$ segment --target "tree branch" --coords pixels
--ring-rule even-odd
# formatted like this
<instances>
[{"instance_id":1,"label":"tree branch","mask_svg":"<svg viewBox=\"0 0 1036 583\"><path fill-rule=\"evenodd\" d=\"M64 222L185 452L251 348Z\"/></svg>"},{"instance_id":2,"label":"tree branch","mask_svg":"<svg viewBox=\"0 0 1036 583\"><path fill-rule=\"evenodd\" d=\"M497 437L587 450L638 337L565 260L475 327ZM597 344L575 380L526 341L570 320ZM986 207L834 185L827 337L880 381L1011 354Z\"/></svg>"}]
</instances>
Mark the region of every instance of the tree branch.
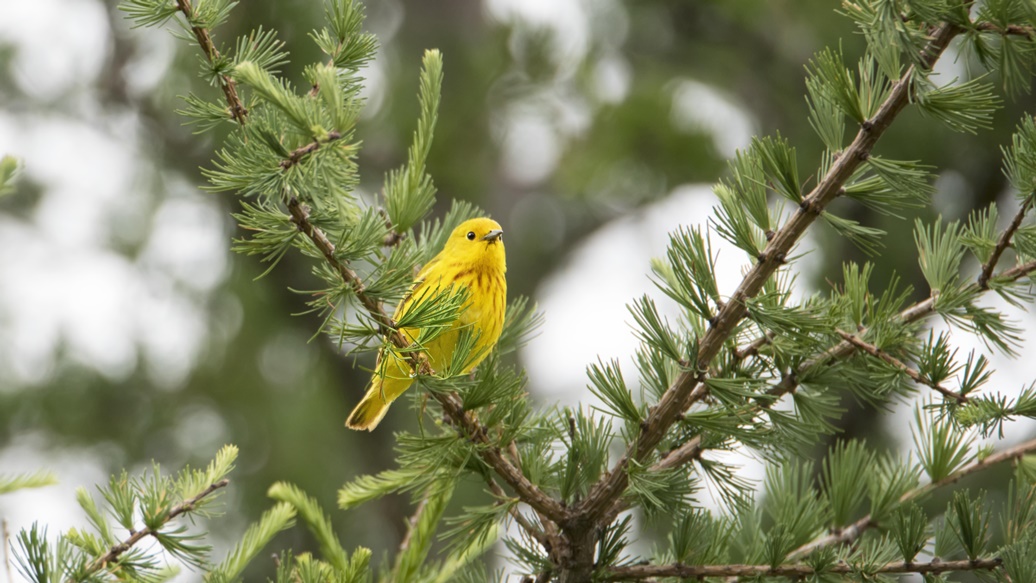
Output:
<instances>
[{"instance_id":1,"label":"tree branch","mask_svg":"<svg viewBox=\"0 0 1036 583\"><path fill-rule=\"evenodd\" d=\"M150 535L154 535L157 531L146 527L143 529L135 532L129 537L120 543L112 546L108 552L90 563L81 575L89 575L103 569L110 563L117 561L120 556L144 538ZM229 484L229 479L224 479L210 485L199 494L183 502L172 507L162 522L162 527L176 517L194 510L196 506L201 500Z\"/></svg>"},{"instance_id":2,"label":"tree branch","mask_svg":"<svg viewBox=\"0 0 1036 583\"><path fill-rule=\"evenodd\" d=\"M777 566L763 565L717 565L695 566L680 564L669 565L640 565L612 568L601 580L608 581L622 581L655 577L703 578L708 577L756 577L779 576L797 578L818 574L811 566L802 564ZM898 562L889 563L875 570L865 570L844 562L839 562L820 572L819 574L847 574L864 572L869 575L904 573L933 574L961 571L994 570L1000 567L1002 563L1001 558L948 561L936 559L926 563Z\"/></svg>"},{"instance_id":3,"label":"tree branch","mask_svg":"<svg viewBox=\"0 0 1036 583\"><path fill-rule=\"evenodd\" d=\"M694 369L683 372L655 406L642 426L639 436L609 472L593 486L587 497L576 508L570 529L593 529L621 495L628 483L627 467L631 459L642 460L647 457L672 425L687 408L707 394L703 373L747 312L746 301L755 296L780 266L799 239L830 202L843 193L843 185L869 155L874 146L895 118L908 105L915 68L911 66L895 84L873 118L864 122L852 143L845 149L788 222L770 240L756 264L710 323L712 328L700 339ZM951 41L962 30L954 24L946 23L936 29L922 53L921 62L924 69L930 69Z\"/></svg>"},{"instance_id":4,"label":"tree branch","mask_svg":"<svg viewBox=\"0 0 1036 583\"><path fill-rule=\"evenodd\" d=\"M778 384L767 391L769 395L779 397L794 391L798 384L798 378L812 368L823 365L834 360L847 357L856 349L854 345L844 340L820 355L807 360L795 370L793 374L786 377ZM922 319L935 312L935 296L912 305L900 312L897 320L902 323L911 323ZM1024 264L1018 265L999 274L996 278L1005 282L1011 282L1028 276L1036 271L1036 259ZM969 291L984 291L976 282ZM866 328L859 333L866 332Z\"/></svg>"},{"instance_id":5,"label":"tree branch","mask_svg":"<svg viewBox=\"0 0 1036 583\"><path fill-rule=\"evenodd\" d=\"M758 355L760 349L771 342L775 336L775 333L771 331L766 331L763 335L757 338L742 349L738 348L734 348L733 355L737 361L741 361L751 356Z\"/></svg>"},{"instance_id":6,"label":"tree branch","mask_svg":"<svg viewBox=\"0 0 1036 583\"><path fill-rule=\"evenodd\" d=\"M351 288L356 296L378 326L380 332L401 348L407 348L410 343L395 327L395 323L385 312L382 305L366 293L366 288L358 275L344 262L336 259L334 245L319 228L312 224L309 218L309 210L293 195L287 203L292 223L312 241L328 263ZM426 375L430 370L425 362L425 367L418 366L414 368Z\"/></svg>"},{"instance_id":7,"label":"tree branch","mask_svg":"<svg viewBox=\"0 0 1036 583\"><path fill-rule=\"evenodd\" d=\"M899 500L900 504L923 497L939 488L953 484L967 476L1001 463L1017 459L1029 453L1036 451L1036 439L1034 439L976 461L961 468L942 479L914 489L903 494ZM877 524L869 514L836 533L832 533L819 538L798 548L788 556L789 561L799 560L819 548L839 544L853 543L865 530Z\"/></svg>"},{"instance_id":8,"label":"tree branch","mask_svg":"<svg viewBox=\"0 0 1036 583\"><path fill-rule=\"evenodd\" d=\"M782 396L793 392L798 386L798 379L810 369L850 355L858 348L846 339L819 355L806 361L791 374L786 376L776 385L766 392L776 398L764 404L757 405L754 411L759 411L773 403ZM651 466L650 471L655 472L678 467L700 458L704 450L701 436L695 436L676 448L664 454L658 462ZM914 322L934 313L934 298L929 298L904 309L898 316L899 321L906 323ZM1003 281L1015 281L1036 272L1036 261L1032 261L1002 272L998 277ZM629 505L628 501L620 498L606 514L604 519L610 521ZM763 345L765 336L761 336L750 345ZM860 333L867 332L865 327Z\"/></svg>"},{"instance_id":9,"label":"tree branch","mask_svg":"<svg viewBox=\"0 0 1036 583\"><path fill-rule=\"evenodd\" d=\"M867 353L888 363L903 372L918 384L923 384L956 401L960 404L964 404L970 401L967 397L944 387L937 383L923 377L920 373L873 344L868 343L857 336L836 328L836 333L855 347Z\"/></svg>"},{"instance_id":10,"label":"tree branch","mask_svg":"<svg viewBox=\"0 0 1036 583\"><path fill-rule=\"evenodd\" d=\"M393 578L397 577L400 567L402 558L409 547L414 534L428 504L430 495L425 493L414 512L407 521L408 526L407 531L398 548L396 556L397 557L393 571Z\"/></svg>"},{"instance_id":11,"label":"tree branch","mask_svg":"<svg viewBox=\"0 0 1036 583\"><path fill-rule=\"evenodd\" d=\"M767 392L771 395L779 397L794 391L797 386L799 376L815 366L820 366L832 360L847 357L858 347L851 342L846 340L826 351L821 355L804 363L792 375L788 375L782 382ZM651 467L651 471L659 471L680 466L701 456L703 450L700 436L695 436L677 448L665 454L662 459ZM900 322L913 322L933 313L934 301L930 298L904 309L899 315ZM1006 281L1014 281L1036 272L1036 260L1003 272L1000 277ZM759 404L760 410L764 406Z\"/></svg>"},{"instance_id":12,"label":"tree branch","mask_svg":"<svg viewBox=\"0 0 1036 583\"><path fill-rule=\"evenodd\" d=\"M543 531L538 528L524 515L520 511L516 506L512 506L509 511L510 515L520 527L543 547L549 555L555 546L553 542ZM486 480L491 493L502 502L509 498L499 484L487 473Z\"/></svg>"},{"instance_id":13,"label":"tree branch","mask_svg":"<svg viewBox=\"0 0 1036 583\"><path fill-rule=\"evenodd\" d=\"M193 25L195 14L190 0L176 0L177 7L184 15L189 26L207 59L211 63L218 59L220 55L213 42L207 29ZM220 87L223 92L229 107L231 117L243 126L248 112L241 101L236 88L236 83L228 75L219 75L218 79Z\"/></svg>"},{"instance_id":14,"label":"tree branch","mask_svg":"<svg viewBox=\"0 0 1036 583\"><path fill-rule=\"evenodd\" d=\"M1036 30L1030 26L1012 24L1002 28L990 22L981 22L974 25L978 30L1000 34L1006 36L1023 36L1031 40L1036 39Z\"/></svg>"},{"instance_id":15,"label":"tree branch","mask_svg":"<svg viewBox=\"0 0 1036 583\"><path fill-rule=\"evenodd\" d=\"M982 267L978 280L978 285L980 289L984 290L988 288L988 283L992 275L993 270L998 262L1003 252L1010 244L1013 236L1020 226L1025 215L1030 208L1033 202L1033 196L1028 196L1023 202L1009 226L1002 232L992 253L987 261Z\"/></svg>"},{"instance_id":16,"label":"tree branch","mask_svg":"<svg viewBox=\"0 0 1036 583\"><path fill-rule=\"evenodd\" d=\"M342 134L337 131L329 131L325 140L316 140L293 150L286 159L282 160L279 164L282 169L286 170L300 163L302 158L306 155L318 150L323 145L338 140L342 138Z\"/></svg>"}]
</instances>

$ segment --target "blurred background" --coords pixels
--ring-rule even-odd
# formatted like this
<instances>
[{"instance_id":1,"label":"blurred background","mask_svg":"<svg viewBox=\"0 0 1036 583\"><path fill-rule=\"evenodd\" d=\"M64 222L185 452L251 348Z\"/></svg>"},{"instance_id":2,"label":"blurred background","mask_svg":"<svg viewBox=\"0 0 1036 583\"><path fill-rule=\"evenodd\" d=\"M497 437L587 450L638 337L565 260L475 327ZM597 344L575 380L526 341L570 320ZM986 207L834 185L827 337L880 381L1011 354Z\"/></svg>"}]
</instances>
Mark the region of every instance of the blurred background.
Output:
<instances>
[{"instance_id":1,"label":"blurred background","mask_svg":"<svg viewBox=\"0 0 1036 583\"><path fill-rule=\"evenodd\" d=\"M168 469L206 462L224 442L239 445L242 454L226 497L227 517L208 522L218 541L233 539L270 504L264 492L277 479L294 482L319 500L335 522L346 547L370 546L380 558L402 538L410 501L392 496L347 514L336 510L336 491L351 477L392 467L393 430L416 426L415 411L397 406L375 434L350 432L342 424L369 379L364 362L342 357L324 337L309 341L318 323L302 313L306 297L288 289L312 289L311 264L292 254L265 278L253 281L266 267L254 258L230 254L237 199L200 190L215 142L212 135L194 136L175 113L185 93L215 94L197 75L199 52L162 30L130 28L112 0L38 0L6 3L0 25L0 153L20 157L24 169L15 194L0 201L0 473L53 468L61 485L0 497L0 513L14 533L38 520L57 530L85 523L74 501L73 488L102 482L121 467L137 472L155 459ZM831 0L643 1L595 0L371 0L366 25L382 42L378 58L366 72L368 102L360 129L362 193L368 199L380 190L385 172L403 162L417 115L417 74L423 48L440 48L446 57L443 97L429 168L439 190L438 214L454 199L472 200L501 222L506 230L509 294L530 296L546 315L546 325L517 357L528 370L530 397L541 407L589 403L583 368L598 357L619 359L635 387L626 301L651 290L648 260L664 253L668 231L679 225L704 225L714 201L709 185L725 173L725 161L754 134L782 133L797 147L803 175L809 184L821 149L806 119L804 65L816 50L839 43L853 63L864 44ZM1000 169L1000 152L1021 112L1034 107L1031 96L1007 101L992 131L960 136L908 110L877 147L884 156L928 163L939 169L934 207L921 215L953 219L1000 199L1002 220L1016 207ZM323 5L317 0L247 0L214 35L219 46L260 26L277 28L293 59L287 77L300 82L302 66L320 58L307 33L323 23ZM875 283L882 286L896 272L926 297L913 246L910 221L876 216L850 201L838 201L835 213L890 231ZM823 293L841 277L840 262L867 257L820 225L798 248L809 253L797 265L801 294ZM908 402L878 412L849 401L844 431L884 447L909 449ZM994 355L997 389L1010 394L1036 376L1036 364ZM745 257L713 238L720 251L720 283L728 293L738 282ZM969 77L968 61L953 50L940 62L941 81ZM277 538L270 550L311 548L312 542L301 528ZM1015 424L1007 440L1025 439L1033 426ZM982 345L959 333L953 339L965 350ZM760 464L745 457L746 474L761 477ZM1031 323L1031 317L1014 309L1012 317Z\"/></svg>"}]
</instances>

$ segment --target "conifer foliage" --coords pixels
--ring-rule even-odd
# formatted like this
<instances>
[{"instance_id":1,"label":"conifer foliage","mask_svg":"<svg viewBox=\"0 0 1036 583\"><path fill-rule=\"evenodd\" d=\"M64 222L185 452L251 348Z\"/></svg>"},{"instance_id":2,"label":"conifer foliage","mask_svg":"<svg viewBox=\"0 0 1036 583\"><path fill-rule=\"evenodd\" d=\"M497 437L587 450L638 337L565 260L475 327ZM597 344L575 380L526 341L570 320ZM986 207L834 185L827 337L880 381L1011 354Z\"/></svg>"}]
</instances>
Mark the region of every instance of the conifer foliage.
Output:
<instances>
[{"instance_id":1,"label":"conifer foliage","mask_svg":"<svg viewBox=\"0 0 1036 583\"><path fill-rule=\"evenodd\" d=\"M640 386L630 386L616 360L588 365L591 402L577 409L533 410L525 395L525 375L500 357L522 345L541 317L525 298L512 299L499 347L472 376L432 370L418 349L457 316L458 299L430 298L409 313L406 325L427 330L415 345L409 345L390 316L416 269L438 249L453 226L480 211L457 203L441 221L426 219L437 193L425 165L435 127L444 64L438 51L425 52L418 88L419 114L405 165L385 176L383 199L371 207L356 197L361 70L374 54L377 39L363 31L363 7L352 0L328 0L326 26L310 35L326 58L301 70L309 86L296 88L279 75L291 64L272 30L257 30L224 50L212 37L235 4L228 0L124 0L121 9L139 26L172 25L203 54L203 73L217 90L206 96L188 95L182 112L201 133L222 126L230 131L206 174L209 189L242 196L239 223L248 234L234 248L272 266L281 260L308 262L318 283L308 306L322 316L322 330L344 349L373 351L390 342L405 350L429 403L422 431L396 435L397 467L344 484L332 514L292 484L278 482L268 493L275 502L219 564L210 563L202 533L182 526L182 517L212 515L211 501L224 487L237 450L226 447L206 470L115 478L101 490L105 512L85 490L78 495L91 526L52 537L40 526L17 536L18 567L32 581L160 580L169 573L153 553L134 545L146 537L215 581L235 581L275 533L300 520L314 533L319 554L280 553L274 581L502 581L478 559L512 523L516 534L503 541L527 581L671 581L708 577L856 579L915 573L935 578L963 570L1014 583L1036 580L1036 440L1009 447L975 448L976 436L1002 438L1004 426L1021 417L1036 417L1036 383L1012 398L990 384L989 362L981 352L961 353L949 335L927 332L926 322L939 317L953 330L979 336L991 350L1014 352L1024 332L982 300L995 293L1014 305L1032 305L1036 233L1031 217L1036 187L1036 120L1026 115L1003 151L1003 165L1017 199L1006 221L995 204L960 222L915 223L916 256L928 288L927 299L909 304L910 290L895 281L875 292L872 263L845 263L842 278L828 294L795 301L788 269L802 235L818 220L871 254L881 247L882 231L830 212L829 203L843 196L889 216L930 204L934 167L882 154L880 138L907 107L958 132L982 132L1004 99L1031 86L1036 46L1036 9L1027 0L855 0L842 8L868 42L860 62L847 64L840 50L821 49L805 67L809 120L825 150L819 161L800 161L793 145L779 135L760 137L736 156L715 190L719 203L710 222L673 231L666 255L649 266L659 290L680 308L680 318L668 322L650 296L628 305L641 346L636 355ZM928 397L914 415L914 454L901 457L844 439L816 462L802 459L800 449L833 432L845 394L874 405L919 393ZM397 556L375 573L367 549L343 550L332 525L342 513L385 494L411 493L416 510ZM955 486L961 478L1006 463L1015 467L1007 501ZM952 42L991 73L965 81L940 79L930 73ZM744 251L744 277L735 289L722 289L715 275L714 239L720 237ZM762 495L717 453L746 447L769 464ZM446 515L455 484L467 476L484 484L492 502ZM929 516L918 504L937 490L955 488L943 513ZM631 546L644 522L665 536L652 550ZM694 494L705 486L721 494L723 509L705 511ZM449 541L443 554L429 553L437 537Z\"/></svg>"}]
</instances>

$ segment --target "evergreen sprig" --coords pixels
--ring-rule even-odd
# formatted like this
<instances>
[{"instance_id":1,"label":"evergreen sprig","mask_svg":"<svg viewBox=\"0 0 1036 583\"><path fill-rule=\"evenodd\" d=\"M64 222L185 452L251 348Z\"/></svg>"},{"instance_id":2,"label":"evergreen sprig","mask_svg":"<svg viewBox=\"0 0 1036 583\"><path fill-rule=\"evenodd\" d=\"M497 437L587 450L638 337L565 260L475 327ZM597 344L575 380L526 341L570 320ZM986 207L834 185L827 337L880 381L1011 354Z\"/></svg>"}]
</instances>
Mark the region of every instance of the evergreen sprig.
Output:
<instances>
[{"instance_id":1,"label":"evergreen sprig","mask_svg":"<svg viewBox=\"0 0 1036 583\"><path fill-rule=\"evenodd\" d=\"M90 525L89 529L71 529L53 541L48 538L46 529L35 525L19 534L16 560L23 575L35 583L50 583L54 581L155 580L165 571L162 551L186 564L203 568L207 566L209 546L201 541L202 534L193 532L176 522L183 518L216 516L212 503L229 483L225 476L232 470L237 454L236 446L224 446L204 470L183 469L176 477L162 474L157 464L138 477L130 478L127 473L112 477L107 488L99 488L106 506L101 508L85 488L77 489L76 498ZM121 540L109 517L130 534ZM157 548L145 548L139 543L149 537L158 543ZM49 475L35 475L37 484L48 481Z\"/></svg>"},{"instance_id":2,"label":"evergreen sprig","mask_svg":"<svg viewBox=\"0 0 1036 583\"><path fill-rule=\"evenodd\" d=\"M39 471L14 475L0 475L0 494L4 494L27 488L37 488L55 484L57 483L57 477L53 472L45 470L39 470Z\"/></svg>"}]
</instances>

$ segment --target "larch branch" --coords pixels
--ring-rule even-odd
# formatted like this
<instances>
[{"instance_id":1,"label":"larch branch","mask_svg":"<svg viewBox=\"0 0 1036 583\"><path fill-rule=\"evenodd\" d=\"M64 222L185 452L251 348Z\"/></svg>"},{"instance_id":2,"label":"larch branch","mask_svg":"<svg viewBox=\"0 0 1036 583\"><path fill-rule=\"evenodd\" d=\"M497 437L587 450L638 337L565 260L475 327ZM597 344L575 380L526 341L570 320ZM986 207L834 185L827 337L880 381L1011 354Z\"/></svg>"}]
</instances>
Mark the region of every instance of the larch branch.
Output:
<instances>
[{"instance_id":1,"label":"larch branch","mask_svg":"<svg viewBox=\"0 0 1036 583\"><path fill-rule=\"evenodd\" d=\"M974 26L981 31L999 34L1006 36L1022 36L1032 40L1036 39L1036 29L1030 26L1010 24L1005 27L1001 27L991 22L979 22Z\"/></svg>"},{"instance_id":2,"label":"larch branch","mask_svg":"<svg viewBox=\"0 0 1036 583\"><path fill-rule=\"evenodd\" d=\"M317 150L327 143L333 142L342 138L342 134L337 131L329 131L325 139L321 140L316 140L293 150L286 159L282 160L279 164L282 169L286 170L300 163L303 157Z\"/></svg>"},{"instance_id":3,"label":"larch branch","mask_svg":"<svg viewBox=\"0 0 1036 583\"><path fill-rule=\"evenodd\" d=\"M1023 202L1010 224L1000 235L992 253L989 258L983 265L977 282L980 289L987 289L993 271L1001 256L1004 251L1010 244L1015 233L1019 228L1026 214L1031 207L1033 202L1033 196L1029 195Z\"/></svg>"},{"instance_id":4,"label":"larch branch","mask_svg":"<svg viewBox=\"0 0 1036 583\"><path fill-rule=\"evenodd\" d=\"M775 566L765 565L716 565L694 566L681 564L659 565L648 564L611 568L601 580L608 581L623 581L656 577L702 578L707 577L761 577L774 576L794 578L806 577L818 573L812 566L800 564ZM849 574L863 572L869 575L878 574L903 574L907 573L934 574L963 571L994 570L1000 567L1003 562L998 557L985 559L946 561L936 559L929 562L897 562L889 563L875 570L864 570L844 562L838 562L818 574Z\"/></svg>"},{"instance_id":5,"label":"larch branch","mask_svg":"<svg viewBox=\"0 0 1036 583\"><path fill-rule=\"evenodd\" d=\"M117 561L120 556L146 537L155 534L157 530L146 527L141 530L133 532L130 537L111 547L108 552L91 562L86 568L83 575L89 575L103 569L110 563ZM193 511L199 502L216 491L228 485L229 479L223 479L212 484L195 496L171 508L162 523L163 526L180 515Z\"/></svg>"},{"instance_id":6,"label":"larch branch","mask_svg":"<svg viewBox=\"0 0 1036 583\"><path fill-rule=\"evenodd\" d=\"M509 514L520 527L542 546L548 554L552 551L554 545L550 538L540 529L533 524L517 507L512 505L509 510ZM509 498L504 491L499 485L488 473L486 477L487 484L493 496L502 502Z\"/></svg>"},{"instance_id":7,"label":"larch branch","mask_svg":"<svg viewBox=\"0 0 1036 583\"><path fill-rule=\"evenodd\" d=\"M194 25L195 13L190 0L176 0L177 7L183 14L205 56L210 63L214 62L220 56L207 29ZM218 81L228 104L231 116L234 120L243 125L248 113L238 94L234 80L224 74L219 76Z\"/></svg>"},{"instance_id":8,"label":"larch branch","mask_svg":"<svg viewBox=\"0 0 1036 583\"><path fill-rule=\"evenodd\" d=\"M836 328L836 333L855 347L870 355L880 359L900 370L917 383L925 385L954 400L960 404L964 404L970 401L967 397L944 387L922 376L919 372L875 345L868 343L857 336Z\"/></svg>"},{"instance_id":9,"label":"larch branch","mask_svg":"<svg viewBox=\"0 0 1036 583\"><path fill-rule=\"evenodd\" d=\"M760 411L785 395L793 392L798 388L799 379L811 369L851 355L859 347L848 339L843 341L813 358L809 359L766 392L775 399L756 406L756 411ZM695 436L674 449L666 453L649 470L654 471L661 471L680 466L700 458L704 450L701 436ZM934 297L912 305L901 311L897 317L900 322L911 323L922 319L934 313ZM997 279L1006 282L1015 281L1036 272L1036 261L1031 261L1007 270L998 275ZM604 520L609 521L629 506L628 501L620 498L604 516ZM767 334L756 339L739 353L747 357L751 348L766 345ZM964 397L956 393L943 388L951 394L950 398ZM987 291L989 287L982 289L975 283L973 291ZM859 334L864 334L868 328L863 328ZM922 384L930 385L922 380Z\"/></svg>"},{"instance_id":10,"label":"larch branch","mask_svg":"<svg viewBox=\"0 0 1036 583\"><path fill-rule=\"evenodd\" d=\"M807 360L795 370L794 374L788 376L768 391L769 395L779 397L792 392L797 388L799 378L812 368L824 365L834 360L847 357L857 348L850 342L844 340L816 357ZM898 321L904 323L913 323L935 313L935 297L930 297L907 308L898 313ZM1014 267L997 274L996 279L1005 282L1012 282L1029 276L1036 271L1036 259ZM976 283L964 292L980 292L985 290ZM859 333L865 333L866 328Z\"/></svg>"},{"instance_id":11,"label":"larch branch","mask_svg":"<svg viewBox=\"0 0 1036 583\"><path fill-rule=\"evenodd\" d=\"M576 508L571 527L578 529L594 528L621 495L628 483L627 467L631 459L642 460L652 452L672 425L689 406L705 397L708 391L702 382L703 374L747 312L746 302L757 295L810 225L820 216L819 212L844 192L843 186L869 154L894 119L909 103L913 77L915 70L911 65L894 85L875 115L863 123L852 143L845 149L788 222L769 241L758 261L711 322L711 327L699 342L694 369L683 372L652 409L637 438L608 473L594 485L586 498ZM945 23L936 29L921 55L922 69L929 70L961 29L952 23Z\"/></svg>"},{"instance_id":12,"label":"larch branch","mask_svg":"<svg viewBox=\"0 0 1036 583\"><path fill-rule=\"evenodd\" d=\"M900 504L923 497L937 489L957 482L965 477L1001 463L1017 459L1036 450L1036 438L1005 450L975 461L961 468L942 479L911 490L903 494L899 500ZM869 528L876 524L871 515L869 514L836 533L832 533L819 538L798 548L789 555L788 560L798 560L808 555L819 548L840 544L852 543Z\"/></svg>"}]
</instances>

